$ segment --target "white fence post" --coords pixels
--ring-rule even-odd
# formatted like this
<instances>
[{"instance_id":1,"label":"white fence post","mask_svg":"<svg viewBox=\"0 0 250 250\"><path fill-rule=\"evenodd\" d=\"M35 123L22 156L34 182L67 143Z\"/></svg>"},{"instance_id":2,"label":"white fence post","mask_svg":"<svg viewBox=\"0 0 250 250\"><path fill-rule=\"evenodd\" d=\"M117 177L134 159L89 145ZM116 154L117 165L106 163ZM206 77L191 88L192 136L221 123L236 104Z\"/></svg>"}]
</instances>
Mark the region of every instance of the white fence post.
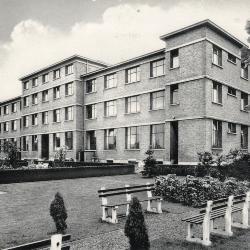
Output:
<instances>
[{"instance_id":1,"label":"white fence post","mask_svg":"<svg viewBox=\"0 0 250 250\"><path fill-rule=\"evenodd\" d=\"M233 235L232 228L232 209L234 196L232 194L230 197L229 195L228 202L225 215L225 231L227 235L231 236Z\"/></svg>"},{"instance_id":2,"label":"white fence post","mask_svg":"<svg viewBox=\"0 0 250 250\"><path fill-rule=\"evenodd\" d=\"M52 235L51 240L51 246L50 250L61 250L62 244L62 234L54 234L56 235Z\"/></svg>"},{"instance_id":3,"label":"white fence post","mask_svg":"<svg viewBox=\"0 0 250 250\"><path fill-rule=\"evenodd\" d=\"M124 190L126 191L126 198L127 202L131 203L130 202L132 198L132 196L129 192L128 194L129 190L129 189ZM126 215L127 217L129 213L129 210L130 204L127 204ZM130 187L130 185L125 185L125 187Z\"/></svg>"},{"instance_id":4,"label":"white fence post","mask_svg":"<svg viewBox=\"0 0 250 250\"><path fill-rule=\"evenodd\" d=\"M211 245L210 236L210 222L211 206L212 208L213 201L207 201L206 213L205 214L203 222L203 235L202 244L206 246L210 246Z\"/></svg>"}]
</instances>

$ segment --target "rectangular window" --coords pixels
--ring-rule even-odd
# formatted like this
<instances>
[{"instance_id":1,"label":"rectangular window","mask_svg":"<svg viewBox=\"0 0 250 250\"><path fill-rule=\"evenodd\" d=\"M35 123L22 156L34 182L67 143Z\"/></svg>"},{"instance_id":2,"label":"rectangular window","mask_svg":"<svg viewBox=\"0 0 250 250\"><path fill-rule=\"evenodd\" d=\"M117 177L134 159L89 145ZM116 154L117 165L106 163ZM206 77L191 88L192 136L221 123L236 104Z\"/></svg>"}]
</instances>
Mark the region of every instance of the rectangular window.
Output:
<instances>
[{"instance_id":1,"label":"rectangular window","mask_svg":"<svg viewBox=\"0 0 250 250\"><path fill-rule=\"evenodd\" d=\"M59 79L60 77L60 69L56 69L58 70L54 70L53 73L53 79L56 80L54 79Z\"/></svg>"},{"instance_id":2,"label":"rectangular window","mask_svg":"<svg viewBox=\"0 0 250 250\"><path fill-rule=\"evenodd\" d=\"M29 141L28 136L24 136L23 138L22 136L22 150L24 151L28 151L29 149Z\"/></svg>"},{"instance_id":3,"label":"rectangular window","mask_svg":"<svg viewBox=\"0 0 250 250\"><path fill-rule=\"evenodd\" d=\"M9 122L4 122L4 130L3 128L4 132L8 132L9 130Z\"/></svg>"},{"instance_id":4,"label":"rectangular window","mask_svg":"<svg viewBox=\"0 0 250 250\"><path fill-rule=\"evenodd\" d=\"M214 82L213 83L213 102L222 104L222 85L220 83Z\"/></svg>"},{"instance_id":5,"label":"rectangular window","mask_svg":"<svg viewBox=\"0 0 250 250\"><path fill-rule=\"evenodd\" d=\"M164 124L160 124L156 125L151 125L150 128L150 144L153 149L163 149L164 147L164 143L165 133L164 128L165 128Z\"/></svg>"},{"instance_id":6,"label":"rectangular window","mask_svg":"<svg viewBox=\"0 0 250 250\"><path fill-rule=\"evenodd\" d=\"M138 67L135 67L128 69L125 71L126 77L126 83L131 83L135 82L140 81L140 66L136 66Z\"/></svg>"},{"instance_id":7,"label":"rectangular window","mask_svg":"<svg viewBox=\"0 0 250 250\"><path fill-rule=\"evenodd\" d=\"M150 63L150 75L151 77L155 77L164 75L165 71L165 60L163 59L159 59L161 60L154 61Z\"/></svg>"},{"instance_id":8,"label":"rectangular window","mask_svg":"<svg viewBox=\"0 0 250 250\"><path fill-rule=\"evenodd\" d=\"M71 65L67 65L65 68L65 74L67 75L72 74L74 70L73 65L74 64L69 64Z\"/></svg>"},{"instance_id":9,"label":"rectangular window","mask_svg":"<svg viewBox=\"0 0 250 250\"><path fill-rule=\"evenodd\" d=\"M96 104L90 104L92 105L87 105L86 108L86 115L87 119L95 119L96 117Z\"/></svg>"},{"instance_id":10,"label":"rectangular window","mask_svg":"<svg viewBox=\"0 0 250 250\"><path fill-rule=\"evenodd\" d=\"M73 119L73 107L66 107L65 110L65 120L68 121L72 121Z\"/></svg>"},{"instance_id":11,"label":"rectangular window","mask_svg":"<svg viewBox=\"0 0 250 250\"><path fill-rule=\"evenodd\" d=\"M32 95L32 105L37 105L38 103L38 94L36 93Z\"/></svg>"},{"instance_id":12,"label":"rectangular window","mask_svg":"<svg viewBox=\"0 0 250 250\"><path fill-rule=\"evenodd\" d=\"M115 73L113 74L106 75L105 78L104 76L105 82L104 87L105 89L112 88L117 86L117 74Z\"/></svg>"},{"instance_id":13,"label":"rectangular window","mask_svg":"<svg viewBox=\"0 0 250 250\"><path fill-rule=\"evenodd\" d=\"M87 142L86 140L87 145L86 145L88 150L96 150L96 132L94 131L87 131L86 134Z\"/></svg>"},{"instance_id":14,"label":"rectangular window","mask_svg":"<svg viewBox=\"0 0 250 250\"><path fill-rule=\"evenodd\" d=\"M66 84L65 85L65 96L73 95L73 83L68 83Z\"/></svg>"},{"instance_id":15,"label":"rectangular window","mask_svg":"<svg viewBox=\"0 0 250 250\"><path fill-rule=\"evenodd\" d=\"M32 151L38 151L38 136L36 135L32 135Z\"/></svg>"},{"instance_id":16,"label":"rectangular window","mask_svg":"<svg viewBox=\"0 0 250 250\"><path fill-rule=\"evenodd\" d=\"M23 103L24 107L28 107L29 105L29 99L28 98L30 97L27 96L23 98Z\"/></svg>"},{"instance_id":17,"label":"rectangular window","mask_svg":"<svg viewBox=\"0 0 250 250\"><path fill-rule=\"evenodd\" d=\"M43 74L42 78L42 82L45 83L47 83L49 80L49 74L47 73L45 74Z\"/></svg>"},{"instance_id":18,"label":"rectangular window","mask_svg":"<svg viewBox=\"0 0 250 250\"><path fill-rule=\"evenodd\" d=\"M164 107L165 91L158 91L156 92L150 93L150 109L152 110L163 109Z\"/></svg>"},{"instance_id":19,"label":"rectangular window","mask_svg":"<svg viewBox=\"0 0 250 250\"><path fill-rule=\"evenodd\" d=\"M54 150L58 150L56 149L60 148L60 133L54 133L53 136L53 144Z\"/></svg>"},{"instance_id":20,"label":"rectangular window","mask_svg":"<svg viewBox=\"0 0 250 250\"><path fill-rule=\"evenodd\" d=\"M48 111L46 111L42 113L42 124L45 124L43 125L48 124Z\"/></svg>"},{"instance_id":21,"label":"rectangular window","mask_svg":"<svg viewBox=\"0 0 250 250\"><path fill-rule=\"evenodd\" d=\"M48 90L44 90L43 92L42 90L42 102L47 102L48 100Z\"/></svg>"},{"instance_id":22,"label":"rectangular window","mask_svg":"<svg viewBox=\"0 0 250 250\"><path fill-rule=\"evenodd\" d=\"M96 79L94 79L86 81L86 93L89 93L96 92Z\"/></svg>"},{"instance_id":23,"label":"rectangular window","mask_svg":"<svg viewBox=\"0 0 250 250\"><path fill-rule=\"evenodd\" d=\"M236 134L236 124L234 123L228 123L228 133L232 134Z\"/></svg>"},{"instance_id":24,"label":"rectangular window","mask_svg":"<svg viewBox=\"0 0 250 250\"><path fill-rule=\"evenodd\" d=\"M213 46L213 63L219 66L222 66L222 49L214 45Z\"/></svg>"},{"instance_id":25,"label":"rectangular window","mask_svg":"<svg viewBox=\"0 0 250 250\"><path fill-rule=\"evenodd\" d=\"M248 126L241 125L241 148L244 149L248 149Z\"/></svg>"},{"instance_id":26,"label":"rectangular window","mask_svg":"<svg viewBox=\"0 0 250 250\"><path fill-rule=\"evenodd\" d=\"M28 127L29 125L29 116L24 116L23 119L23 127Z\"/></svg>"},{"instance_id":27,"label":"rectangular window","mask_svg":"<svg viewBox=\"0 0 250 250\"><path fill-rule=\"evenodd\" d=\"M171 85L170 88L170 104L179 104L179 93L178 84L174 84L176 85Z\"/></svg>"},{"instance_id":28,"label":"rectangular window","mask_svg":"<svg viewBox=\"0 0 250 250\"><path fill-rule=\"evenodd\" d=\"M58 87L54 87L53 90L53 95L54 99L56 99L60 98L60 86L56 86Z\"/></svg>"},{"instance_id":29,"label":"rectangular window","mask_svg":"<svg viewBox=\"0 0 250 250\"><path fill-rule=\"evenodd\" d=\"M114 101L110 101L104 102L104 116L107 117L112 116L116 116L117 112L116 104L116 100L112 100Z\"/></svg>"},{"instance_id":30,"label":"rectangular window","mask_svg":"<svg viewBox=\"0 0 250 250\"><path fill-rule=\"evenodd\" d=\"M106 129L104 132L104 149L107 150L112 150L116 149L116 139L117 129Z\"/></svg>"},{"instance_id":31,"label":"rectangular window","mask_svg":"<svg viewBox=\"0 0 250 250\"><path fill-rule=\"evenodd\" d=\"M233 87L228 87L228 94L236 97L236 89L232 88Z\"/></svg>"},{"instance_id":32,"label":"rectangular window","mask_svg":"<svg viewBox=\"0 0 250 250\"><path fill-rule=\"evenodd\" d=\"M139 127L127 127L125 131L125 135L126 149L139 149L140 145L139 144Z\"/></svg>"},{"instance_id":33,"label":"rectangular window","mask_svg":"<svg viewBox=\"0 0 250 250\"><path fill-rule=\"evenodd\" d=\"M38 125L38 114L32 114L32 126L34 126Z\"/></svg>"},{"instance_id":34,"label":"rectangular window","mask_svg":"<svg viewBox=\"0 0 250 250\"><path fill-rule=\"evenodd\" d=\"M177 49L170 51L170 67L171 69L176 68L180 67L179 66L179 50Z\"/></svg>"},{"instance_id":35,"label":"rectangular window","mask_svg":"<svg viewBox=\"0 0 250 250\"><path fill-rule=\"evenodd\" d=\"M241 77L246 78L244 79L248 79L248 64L247 64L243 62L241 64Z\"/></svg>"},{"instance_id":36,"label":"rectangular window","mask_svg":"<svg viewBox=\"0 0 250 250\"><path fill-rule=\"evenodd\" d=\"M72 150L73 148L73 132L65 132L65 145L67 149L68 150Z\"/></svg>"},{"instance_id":37,"label":"rectangular window","mask_svg":"<svg viewBox=\"0 0 250 250\"><path fill-rule=\"evenodd\" d=\"M12 106L12 113L16 113L17 111L17 103L12 103L11 108Z\"/></svg>"},{"instance_id":38,"label":"rectangular window","mask_svg":"<svg viewBox=\"0 0 250 250\"><path fill-rule=\"evenodd\" d=\"M24 90L28 90L29 88L29 81L27 81L23 83L23 88Z\"/></svg>"},{"instance_id":39,"label":"rectangular window","mask_svg":"<svg viewBox=\"0 0 250 250\"><path fill-rule=\"evenodd\" d=\"M11 123L11 127L12 131L16 131L17 129L17 121L15 120L14 119Z\"/></svg>"},{"instance_id":40,"label":"rectangular window","mask_svg":"<svg viewBox=\"0 0 250 250\"><path fill-rule=\"evenodd\" d=\"M9 107L10 106L6 105L4 107L4 115L8 115L9 113Z\"/></svg>"},{"instance_id":41,"label":"rectangular window","mask_svg":"<svg viewBox=\"0 0 250 250\"><path fill-rule=\"evenodd\" d=\"M233 54L228 53L228 61L232 62L232 63L236 64L236 56L232 55Z\"/></svg>"},{"instance_id":42,"label":"rectangular window","mask_svg":"<svg viewBox=\"0 0 250 250\"><path fill-rule=\"evenodd\" d=\"M57 109L53 111L53 122L60 122L60 109Z\"/></svg>"},{"instance_id":43,"label":"rectangular window","mask_svg":"<svg viewBox=\"0 0 250 250\"><path fill-rule=\"evenodd\" d=\"M34 87L38 86L38 78L33 78L32 81L32 87Z\"/></svg>"},{"instance_id":44,"label":"rectangular window","mask_svg":"<svg viewBox=\"0 0 250 250\"><path fill-rule=\"evenodd\" d=\"M135 113L140 112L140 109L139 96L131 96L133 97L129 97L125 98L125 113Z\"/></svg>"},{"instance_id":45,"label":"rectangular window","mask_svg":"<svg viewBox=\"0 0 250 250\"><path fill-rule=\"evenodd\" d=\"M245 111L246 109L247 104L248 106L248 94L247 94L243 92L241 92L241 110Z\"/></svg>"},{"instance_id":46,"label":"rectangular window","mask_svg":"<svg viewBox=\"0 0 250 250\"><path fill-rule=\"evenodd\" d=\"M213 124L212 137L212 147L215 148L222 148L222 122L217 120L213 120Z\"/></svg>"}]
</instances>

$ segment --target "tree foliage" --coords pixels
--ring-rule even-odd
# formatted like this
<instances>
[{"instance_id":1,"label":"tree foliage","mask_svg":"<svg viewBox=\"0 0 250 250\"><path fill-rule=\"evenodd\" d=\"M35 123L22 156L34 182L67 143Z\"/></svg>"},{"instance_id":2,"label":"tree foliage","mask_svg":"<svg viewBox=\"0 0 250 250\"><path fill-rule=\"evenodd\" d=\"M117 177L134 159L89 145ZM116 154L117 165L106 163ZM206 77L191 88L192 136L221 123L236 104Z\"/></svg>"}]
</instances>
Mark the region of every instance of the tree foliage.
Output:
<instances>
[{"instance_id":1,"label":"tree foliage","mask_svg":"<svg viewBox=\"0 0 250 250\"><path fill-rule=\"evenodd\" d=\"M14 142L5 141L3 145L2 144L0 150L6 155L6 159L8 162L12 167L12 168L16 168L17 167L18 153L20 151Z\"/></svg>"},{"instance_id":2,"label":"tree foliage","mask_svg":"<svg viewBox=\"0 0 250 250\"><path fill-rule=\"evenodd\" d=\"M150 177L154 176L154 172L156 165L156 160L153 155L154 153L155 152L151 149L148 149L145 154L147 155L146 159L143 160L145 165L144 164L144 168L143 175Z\"/></svg>"}]
</instances>

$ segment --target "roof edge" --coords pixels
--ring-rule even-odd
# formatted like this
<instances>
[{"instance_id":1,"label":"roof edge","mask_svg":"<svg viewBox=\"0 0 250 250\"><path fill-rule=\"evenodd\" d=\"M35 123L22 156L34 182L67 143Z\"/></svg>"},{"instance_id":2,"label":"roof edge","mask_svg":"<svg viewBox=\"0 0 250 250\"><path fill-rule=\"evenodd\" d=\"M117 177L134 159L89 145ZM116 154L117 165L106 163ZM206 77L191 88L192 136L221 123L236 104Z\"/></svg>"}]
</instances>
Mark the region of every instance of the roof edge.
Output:
<instances>
[{"instance_id":1,"label":"roof edge","mask_svg":"<svg viewBox=\"0 0 250 250\"><path fill-rule=\"evenodd\" d=\"M17 100L21 99L21 95L18 96L14 97L13 97L0 102L0 105L11 102L15 100Z\"/></svg>"}]
</instances>

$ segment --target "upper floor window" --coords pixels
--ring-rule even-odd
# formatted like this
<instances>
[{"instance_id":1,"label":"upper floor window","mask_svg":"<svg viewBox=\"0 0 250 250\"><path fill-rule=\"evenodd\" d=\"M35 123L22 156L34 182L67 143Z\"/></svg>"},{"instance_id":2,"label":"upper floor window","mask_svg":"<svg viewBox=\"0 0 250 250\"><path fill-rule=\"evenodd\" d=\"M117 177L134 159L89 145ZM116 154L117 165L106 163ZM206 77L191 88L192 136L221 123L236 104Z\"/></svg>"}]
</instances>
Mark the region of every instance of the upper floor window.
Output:
<instances>
[{"instance_id":1,"label":"upper floor window","mask_svg":"<svg viewBox=\"0 0 250 250\"><path fill-rule=\"evenodd\" d=\"M9 113L9 107L10 106L6 105L4 107L4 113L3 111L4 115L8 115Z\"/></svg>"},{"instance_id":2,"label":"upper floor window","mask_svg":"<svg viewBox=\"0 0 250 250\"><path fill-rule=\"evenodd\" d=\"M65 96L73 95L73 83L68 83L66 84L65 85Z\"/></svg>"},{"instance_id":3,"label":"upper floor window","mask_svg":"<svg viewBox=\"0 0 250 250\"><path fill-rule=\"evenodd\" d=\"M27 96L23 98L23 103L24 107L28 107L29 105L29 97Z\"/></svg>"},{"instance_id":4,"label":"upper floor window","mask_svg":"<svg viewBox=\"0 0 250 250\"><path fill-rule=\"evenodd\" d=\"M13 120L11 123L11 127L12 131L16 131L17 129L17 120Z\"/></svg>"},{"instance_id":5,"label":"upper floor window","mask_svg":"<svg viewBox=\"0 0 250 250\"><path fill-rule=\"evenodd\" d=\"M232 55L233 54L228 53L228 61L232 62L232 63L236 64L236 56Z\"/></svg>"},{"instance_id":6,"label":"upper floor window","mask_svg":"<svg viewBox=\"0 0 250 250\"><path fill-rule=\"evenodd\" d=\"M241 92L241 110L245 111L246 109L247 104L248 106L248 94L247 94L243 92Z\"/></svg>"},{"instance_id":7,"label":"upper floor window","mask_svg":"<svg viewBox=\"0 0 250 250\"><path fill-rule=\"evenodd\" d=\"M49 80L49 73L45 73L47 74L43 74L42 78L42 82L45 83L47 83Z\"/></svg>"},{"instance_id":8,"label":"upper floor window","mask_svg":"<svg viewBox=\"0 0 250 250\"><path fill-rule=\"evenodd\" d=\"M106 75L105 78L104 76L105 82L104 87L105 89L112 88L117 86L117 74L115 73L113 74Z\"/></svg>"},{"instance_id":9,"label":"upper floor window","mask_svg":"<svg viewBox=\"0 0 250 250\"><path fill-rule=\"evenodd\" d=\"M228 94L236 97L236 89L232 88L233 87L228 87Z\"/></svg>"},{"instance_id":10,"label":"upper floor window","mask_svg":"<svg viewBox=\"0 0 250 250\"><path fill-rule=\"evenodd\" d=\"M125 113L135 113L140 112L140 109L139 96L131 96L133 97L129 97L125 98Z\"/></svg>"},{"instance_id":11,"label":"upper floor window","mask_svg":"<svg viewBox=\"0 0 250 250\"><path fill-rule=\"evenodd\" d=\"M108 117L109 116L116 116L117 112L116 104L116 100L111 100L113 101L108 101L104 103L104 116Z\"/></svg>"},{"instance_id":12,"label":"upper floor window","mask_svg":"<svg viewBox=\"0 0 250 250\"><path fill-rule=\"evenodd\" d=\"M24 90L28 90L29 88L29 81L25 81L23 84L23 88Z\"/></svg>"},{"instance_id":13,"label":"upper floor window","mask_svg":"<svg viewBox=\"0 0 250 250\"><path fill-rule=\"evenodd\" d=\"M125 138L126 146L125 144L126 149L139 149L139 127L135 126L136 127L130 127L126 128L125 133Z\"/></svg>"},{"instance_id":14,"label":"upper floor window","mask_svg":"<svg viewBox=\"0 0 250 250\"><path fill-rule=\"evenodd\" d=\"M90 104L92 105L87 105L86 108L86 115L87 119L95 119L96 117L96 104Z\"/></svg>"},{"instance_id":15,"label":"upper floor window","mask_svg":"<svg viewBox=\"0 0 250 250\"><path fill-rule=\"evenodd\" d=\"M178 68L179 66L179 50L177 49L170 51L170 66L171 70L173 68Z\"/></svg>"},{"instance_id":16,"label":"upper floor window","mask_svg":"<svg viewBox=\"0 0 250 250\"><path fill-rule=\"evenodd\" d=\"M179 90L178 86L179 88L178 84L174 84L176 85L171 85L170 88L170 104L179 104Z\"/></svg>"},{"instance_id":17,"label":"upper floor window","mask_svg":"<svg viewBox=\"0 0 250 250\"><path fill-rule=\"evenodd\" d=\"M241 65L241 77L246 78L244 79L248 79L248 65L242 62Z\"/></svg>"},{"instance_id":18,"label":"upper floor window","mask_svg":"<svg viewBox=\"0 0 250 250\"><path fill-rule=\"evenodd\" d=\"M107 150L111 150L116 149L116 139L117 129L106 129L104 132L104 149Z\"/></svg>"},{"instance_id":19,"label":"upper floor window","mask_svg":"<svg viewBox=\"0 0 250 250\"><path fill-rule=\"evenodd\" d=\"M66 107L65 110L65 119L66 121L70 121L73 120L73 107Z\"/></svg>"},{"instance_id":20,"label":"upper floor window","mask_svg":"<svg viewBox=\"0 0 250 250\"><path fill-rule=\"evenodd\" d=\"M214 82L213 83L213 102L218 103L220 103L221 105L222 101L222 85L220 83Z\"/></svg>"},{"instance_id":21,"label":"upper floor window","mask_svg":"<svg viewBox=\"0 0 250 250\"><path fill-rule=\"evenodd\" d=\"M38 104L38 94L36 93L32 95L32 105L34 105Z\"/></svg>"},{"instance_id":22,"label":"upper floor window","mask_svg":"<svg viewBox=\"0 0 250 250\"><path fill-rule=\"evenodd\" d=\"M32 87L34 87L38 86L38 78L36 77L37 78L33 78L32 81Z\"/></svg>"},{"instance_id":23,"label":"upper floor window","mask_svg":"<svg viewBox=\"0 0 250 250\"><path fill-rule=\"evenodd\" d=\"M140 81L140 66L137 66L126 70L125 73L126 83L131 83L135 82Z\"/></svg>"},{"instance_id":24,"label":"upper floor window","mask_svg":"<svg viewBox=\"0 0 250 250\"><path fill-rule=\"evenodd\" d=\"M87 80L86 83L86 93L89 93L96 92L96 79L91 79L93 80Z\"/></svg>"},{"instance_id":25,"label":"upper floor window","mask_svg":"<svg viewBox=\"0 0 250 250\"><path fill-rule=\"evenodd\" d=\"M153 149L160 149L164 148L164 136L165 138L164 124L160 124L156 125L151 125L150 128L150 144Z\"/></svg>"},{"instance_id":26,"label":"upper floor window","mask_svg":"<svg viewBox=\"0 0 250 250\"><path fill-rule=\"evenodd\" d=\"M29 125L29 116L24 116L23 119L23 127L28 127Z\"/></svg>"},{"instance_id":27,"label":"upper floor window","mask_svg":"<svg viewBox=\"0 0 250 250\"><path fill-rule=\"evenodd\" d=\"M48 100L48 90L44 90L42 93L42 102L47 102Z\"/></svg>"},{"instance_id":28,"label":"upper floor window","mask_svg":"<svg viewBox=\"0 0 250 250\"><path fill-rule=\"evenodd\" d=\"M65 145L67 149L68 150L72 150L73 148L73 132L71 131L69 132L65 132Z\"/></svg>"},{"instance_id":29,"label":"upper floor window","mask_svg":"<svg viewBox=\"0 0 250 250\"><path fill-rule=\"evenodd\" d=\"M55 87L53 89L53 93L54 99L56 99L60 98L60 86Z\"/></svg>"},{"instance_id":30,"label":"upper floor window","mask_svg":"<svg viewBox=\"0 0 250 250\"><path fill-rule=\"evenodd\" d=\"M236 124L234 123L228 123L228 133L235 134L236 134Z\"/></svg>"},{"instance_id":31,"label":"upper floor window","mask_svg":"<svg viewBox=\"0 0 250 250\"><path fill-rule=\"evenodd\" d=\"M60 122L60 109L57 109L53 111L53 122Z\"/></svg>"},{"instance_id":32,"label":"upper floor window","mask_svg":"<svg viewBox=\"0 0 250 250\"><path fill-rule=\"evenodd\" d=\"M38 125L38 114L32 114L32 126L34 126Z\"/></svg>"},{"instance_id":33,"label":"upper floor window","mask_svg":"<svg viewBox=\"0 0 250 250\"><path fill-rule=\"evenodd\" d=\"M46 112L42 112L42 124L45 124L43 125L48 124L48 111L44 111Z\"/></svg>"},{"instance_id":34,"label":"upper floor window","mask_svg":"<svg viewBox=\"0 0 250 250\"><path fill-rule=\"evenodd\" d=\"M241 148L244 149L248 149L248 126L241 125Z\"/></svg>"},{"instance_id":35,"label":"upper floor window","mask_svg":"<svg viewBox=\"0 0 250 250\"><path fill-rule=\"evenodd\" d=\"M152 110L163 109L164 107L165 91L163 90L164 91L159 91L150 93L150 109Z\"/></svg>"},{"instance_id":36,"label":"upper floor window","mask_svg":"<svg viewBox=\"0 0 250 250\"><path fill-rule=\"evenodd\" d=\"M217 120L213 120L213 124L212 139L212 147L217 148L222 148L222 122Z\"/></svg>"},{"instance_id":37,"label":"upper floor window","mask_svg":"<svg viewBox=\"0 0 250 250\"><path fill-rule=\"evenodd\" d=\"M4 132L8 132L9 130L9 122L4 122L4 129L3 127Z\"/></svg>"},{"instance_id":38,"label":"upper floor window","mask_svg":"<svg viewBox=\"0 0 250 250\"><path fill-rule=\"evenodd\" d=\"M213 46L213 63L219 66L222 66L222 49L214 45Z\"/></svg>"},{"instance_id":39,"label":"upper floor window","mask_svg":"<svg viewBox=\"0 0 250 250\"><path fill-rule=\"evenodd\" d=\"M65 68L65 74L67 75L72 74L74 70L73 65L74 64L69 64L71 65L67 65Z\"/></svg>"},{"instance_id":40,"label":"upper floor window","mask_svg":"<svg viewBox=\"0 0 250 250\"><path fill-rule=\"evenodd\" d=\"M12 103L11 107L12 111L12 113L16 113L17 111L17 103Z\"/></svg>"},{"instance_id":41,"label":"upper floor window","mask_svg":"<svg viewBox=\"0 0 250 250\"><path fill-rule=\"evenodd\" d=\"M54 80L60 78L60 69L57 69L53 71L53 78Z\"/></svg>"},{"instance_id":42,"label":"upper floor window","mask_svg":"<svg viewBox=\"0 0 250 250\"><path fill-rule=\"evenodd\" d=\"M151 77L155 77L159 76L164 75L165 71L165 60L163 59L159 59L161 60L154 61L150 63L150 75Z\"/></svg>"}]
</instances>

